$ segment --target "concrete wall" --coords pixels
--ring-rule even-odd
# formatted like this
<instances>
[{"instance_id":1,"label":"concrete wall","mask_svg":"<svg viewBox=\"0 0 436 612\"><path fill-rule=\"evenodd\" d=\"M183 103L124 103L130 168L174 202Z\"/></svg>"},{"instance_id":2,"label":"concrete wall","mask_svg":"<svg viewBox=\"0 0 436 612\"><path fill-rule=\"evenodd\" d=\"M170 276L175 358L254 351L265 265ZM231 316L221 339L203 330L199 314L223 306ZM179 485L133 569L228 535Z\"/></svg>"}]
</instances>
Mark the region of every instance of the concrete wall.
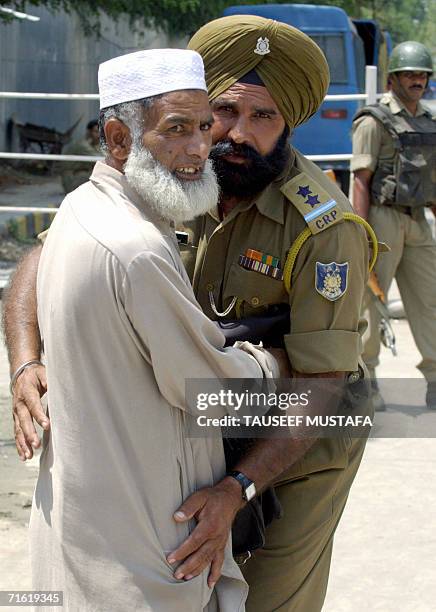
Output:
<instances>
[{"instance_id":1,"label":"concrete wall","mask_svg":"<svg viewBox=\"0 0 436 612\"><path fill-rule=\"evenodd\" d=\"M53 14L44 9L29 6L29 12L41 18L39 23L21 20L8 24L0 23L0 91L42 92L53 93L97 93L97 68L99 63L113 57L139 49L149 48L184 47L187 40L171 40L163 34L148 30L137 33L133 32L127 20L123 20L116 24L107 18L102 18L102 38L86 37L77 17L62 12ZM6 127L8 119L13 116L21 123L29 122L65 131L81 116L81 122L75 132L75 137L81 137L88 121L98 115L98 103L93 101L59 101L0 99L0 151L6 151Z\"/></svg>"}]
</instances>

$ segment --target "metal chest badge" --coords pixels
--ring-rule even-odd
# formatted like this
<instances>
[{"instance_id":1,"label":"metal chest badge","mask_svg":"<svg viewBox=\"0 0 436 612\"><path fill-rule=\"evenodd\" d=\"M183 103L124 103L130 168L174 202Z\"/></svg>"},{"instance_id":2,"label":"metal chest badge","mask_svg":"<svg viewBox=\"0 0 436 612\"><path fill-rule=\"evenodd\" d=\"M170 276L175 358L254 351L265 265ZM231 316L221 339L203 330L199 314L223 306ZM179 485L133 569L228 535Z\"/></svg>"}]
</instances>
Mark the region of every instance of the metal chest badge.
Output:
<instances>
[{"instance_id":1,"label":"metal chest badge","mask_svg":"<svg viewBox=\"0 0 436 612\"><path fill-rule=\"evenodd\" d=\"M265 37L266 38L259 37L257 41L257 44L255 49L254 52L255 53L259 55L265 55L269 53L270 53L269 40L269 39Z\"/></svg>"},{"instance_id":2,"label":"metal chest badge","mask_svg":"<svg viewBox=\"0 0 436 612\"><path fill-rule=\"evenodd\" d=\"M315 286L317 292L330 301L335 301L345 294L347 287L349 263L347 262L340 264L333 262L326 264L316 261Z\"/></svg>"}]
</instances>

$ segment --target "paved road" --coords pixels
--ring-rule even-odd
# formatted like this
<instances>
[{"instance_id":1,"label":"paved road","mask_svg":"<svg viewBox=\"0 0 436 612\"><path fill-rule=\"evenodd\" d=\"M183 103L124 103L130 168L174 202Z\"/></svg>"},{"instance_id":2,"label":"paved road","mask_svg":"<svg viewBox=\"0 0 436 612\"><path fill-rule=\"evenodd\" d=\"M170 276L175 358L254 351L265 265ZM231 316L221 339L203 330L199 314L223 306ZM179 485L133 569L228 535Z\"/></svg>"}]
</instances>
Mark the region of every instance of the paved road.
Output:
<instances>
[{"instance_id":1,"label":"paved road","mask_svg":"<svg viewBox=\"0 0 436 612\"><path fill-rule=\"evenodd\" d=\"M65 196L61 184L59 176L49 176L33 177L29 183L19 184L14 183L2 187L0 191L0 232L10 219L20 215L21 213L2 212L1 206L34 207L58 207Z\"/></svg>"},{"instance_id":2,"label":"paved road","mask_svg":"<svg viewBox=\"0 0 436 612\"><path fill-rule=\"evenodd\" d=\"M324 612L434 612L436 608L436 486L434 475L436 468L436 440L432 438L385 438L376 438L369 441L361 467L351 492L349 501L336 535L330 582ZM406 321L393 321L399 356L394 358L388 350L383 348L381 365L377 373L379 377L396 378L402 381L415 377L422 378L415 366L420 360ZM425 385L419 385L422 396L416 399L422 404Z\"/></svg>"},{"instance_id":3,"label":"paved road","mask_svg":"<svg viewBox=\"0 0 436 612\"><path fill-rule=\"evenodd\" d=\"M431 612L436 610L436 488L434 476L436 465L436 444L434 439L391 439L371 439L336 537L330 583L324 612ZM29 502L38 462L22 464L16 459L9 420L9 407L7 397L7 369L5 352L1 346L0 356L0 589L24 589L30 587L25 524L28 520ZM413 367L419 360L406 321L394 322L400 357L394 358L385 350L379 376L394 376L398 378L419 377L419 372Z\"/></svg>"}]
</instances>

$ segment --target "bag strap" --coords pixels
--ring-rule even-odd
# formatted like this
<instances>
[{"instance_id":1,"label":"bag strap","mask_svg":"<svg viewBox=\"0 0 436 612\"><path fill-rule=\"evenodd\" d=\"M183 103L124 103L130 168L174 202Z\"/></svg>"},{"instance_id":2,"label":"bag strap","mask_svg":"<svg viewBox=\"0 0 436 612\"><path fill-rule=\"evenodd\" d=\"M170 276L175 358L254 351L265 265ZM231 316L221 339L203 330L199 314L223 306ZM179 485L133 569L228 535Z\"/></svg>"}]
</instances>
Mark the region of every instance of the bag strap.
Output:
<instances>
[{"instance_id":1,"label":"bag strap","mask_svg":"<svg viewBox=\"0 0 436 612\"><path fill-rule=\"evenodd\" d=\"M355 116L353 121L362 116L369 115L373 117L380 122L392 137L394 141L395 148L400 148L400 138L393 125L393 116L389 108L384 104L376 104L374 105L369 105L360 110Z\"/></svg>"}]
</instances>

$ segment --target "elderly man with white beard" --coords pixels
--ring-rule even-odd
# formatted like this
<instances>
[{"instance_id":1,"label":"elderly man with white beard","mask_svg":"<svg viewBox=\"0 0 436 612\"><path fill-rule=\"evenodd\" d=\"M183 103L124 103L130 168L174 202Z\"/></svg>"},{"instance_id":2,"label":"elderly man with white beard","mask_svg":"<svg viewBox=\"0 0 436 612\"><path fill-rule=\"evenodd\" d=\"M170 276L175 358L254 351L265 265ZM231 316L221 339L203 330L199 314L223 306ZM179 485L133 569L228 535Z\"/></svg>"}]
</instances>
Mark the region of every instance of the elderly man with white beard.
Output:
<instances>
[{"instance_id":1,"label":"elderly man with white beard","mask_svg":"<svg viewBox=\"0 0 436 612\"><path fill-rule=\"evenodd\" d=\"M195 51L168 50L142 51L111 60L99 66L99 82L105 163L97 162L89 182L66 197L45 241L39 266L37 285L38 317L46 359L51 430L45 437L30 524L33 588L40 590L62 590L65 610L138 610L160 612L216 610L228 612L243 610L248 587L232 558L228 533L229 517L216 516L216 537L221 537L220 551L211 565L192 580L177 580L167 555L183 542L193 528L201 529L201 515L195 528L173 515L184 500L197 489L215 484L215 495L235 496L235 485L226 476L221 439L187 439L183 434L186 378L261 378L278 374L276 360L268 353L245 342L242 349L225 347L221 331L201 312L181 262L172 223L193 218L215 205L218 197L217 182L209 164L211 112L208 103L202 61Z\"/></svg>"}]
</instances>

